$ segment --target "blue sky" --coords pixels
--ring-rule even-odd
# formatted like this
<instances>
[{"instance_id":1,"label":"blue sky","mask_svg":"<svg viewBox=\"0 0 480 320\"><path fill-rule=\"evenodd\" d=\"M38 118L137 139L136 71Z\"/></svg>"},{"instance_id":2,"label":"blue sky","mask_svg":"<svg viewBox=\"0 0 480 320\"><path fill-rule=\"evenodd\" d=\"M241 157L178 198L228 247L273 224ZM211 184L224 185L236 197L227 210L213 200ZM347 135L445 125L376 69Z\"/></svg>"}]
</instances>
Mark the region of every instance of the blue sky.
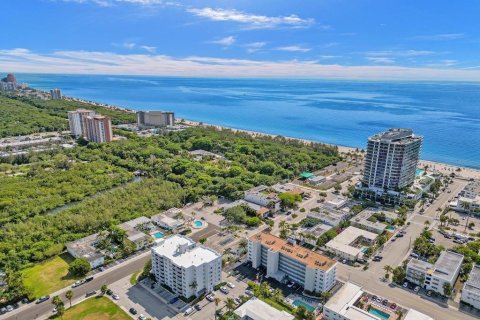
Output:
<instances>
[{"instance_id":1,"label":"blue sky","mask_svg":"<svg viewBox=\"0 0 480 320\"><path fill-rule=\"evenodd\" d=\"M290 0L171 1L167 0L20 0L0 2L3 29L0 44L0 70L16 72L60 72L83 73L144 74L192 76L278 76L307 77L466 80L480 80L480 29L478 21L480 14L480 0L451 1L447 0Z\"/></svg>"}]
</instances>

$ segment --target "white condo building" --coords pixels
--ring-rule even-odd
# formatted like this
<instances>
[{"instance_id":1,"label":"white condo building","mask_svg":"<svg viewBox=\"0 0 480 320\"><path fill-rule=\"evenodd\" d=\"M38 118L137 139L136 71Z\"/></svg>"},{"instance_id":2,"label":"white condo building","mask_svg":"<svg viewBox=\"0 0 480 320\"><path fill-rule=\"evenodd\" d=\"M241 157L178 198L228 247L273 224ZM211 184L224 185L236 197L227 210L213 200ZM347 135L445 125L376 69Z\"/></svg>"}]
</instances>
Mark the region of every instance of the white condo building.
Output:
<instances>
[{"instance_id":1,"label":"white condo building","mask_svg":"<svg viewBox=\"0 0 480 320\"><path fill-rule=\"evenodd\" d=\"M215 285L221 281L221 255L209 248L197 244L192 240L186 237L179 235L175 235L159 240L158 245L152 248L152 272L158 282L169 287L176 294L188 298L194 295L199 295L204 292L213 291Z\"/></svg>"},{"instance_id":2,"label":"white condo building","mask_svg":"<svg viewBox=\"0 0 480 320\"><path fill-rule=\"evenodd\" d=\"M334 260L295 244L294 240L287 241L267 233L259 233L250 237L248 243L248 260L252 262L252 266L255 268L262 266L266 269L266 276L273 278L279 281L283 281L287 279L303 286L305 290L313 292L322 292L330 290L336 284L336 268L337 264Z\"/></svg>"},{"instance_id":3,"label":"white condo building","mask_svg":"<svg viewBox=\"0 0 480 320\"><path fill-rule=\"evenodd\" d=\"M480 310L480 265L475 265L470 273L468 280L465 283L462 291L461 300L462 301L470 305L479 310Z\"/></svg>"},{"instance_id":4,"label":"white condo building","mask_svg":"<svg viewBox=\"0 0 480 320\"><path fill-rule=\"evenodd\" d=\"M445 283L449 283L453 287L455 282L459 275L464 257L463 255L450 251L443 251L440 255L435 264L433 265L427 262L416 259L411 259L407 265L406 274L406 279L422 287L427 290L431 290L443 295L444 291L443 287Z\"/></svg>"},{"instance_id":5,"label":"white condo building","mask_svg":"<svg viewBox=\"0 0 480 320\"><path fill-rule=\"evenodd\" d=\"M264 207L271 208L272 212L276 212L280 210L281 201L278 196L277 193L269 191L269 186L261 185L245 191L244 196L244 200Z\"/></svg>"}]
</instances>

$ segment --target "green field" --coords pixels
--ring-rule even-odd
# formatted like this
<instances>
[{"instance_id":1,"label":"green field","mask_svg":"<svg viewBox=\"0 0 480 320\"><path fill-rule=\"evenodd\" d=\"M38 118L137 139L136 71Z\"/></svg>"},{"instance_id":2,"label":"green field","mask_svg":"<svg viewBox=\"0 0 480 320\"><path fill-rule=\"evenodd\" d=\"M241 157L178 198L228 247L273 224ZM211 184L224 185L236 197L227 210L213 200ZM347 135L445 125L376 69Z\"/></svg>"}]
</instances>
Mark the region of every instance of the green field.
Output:
<instances>
[{"instance_id":1,"label":"green field","mask_svg":"<svg viewBox=\"0 0 480 320\"><path fill-rule=\"evenodd\" d=\"M23 271L21 272L24 276L24 283L26 287L32 291L35 297L39 297L54 292L67 286L78 280L68 274L68 265L74 260L66 253L45 261Z\"/></svg>"},{"instance_id":2,"label":"green field","mask_svg":"<svg viewBox=\"0 0 480 320\"><path fill-rule=\"evenodd\" d=\"M94 297L86 300L77 305L76 305L69 309L67 309L63 317L64 320L131 320L131 317L119 307L109 299L105 297ZM58 319L58 317L53 317L50 319Z\"/></svg>"}]
</instances>

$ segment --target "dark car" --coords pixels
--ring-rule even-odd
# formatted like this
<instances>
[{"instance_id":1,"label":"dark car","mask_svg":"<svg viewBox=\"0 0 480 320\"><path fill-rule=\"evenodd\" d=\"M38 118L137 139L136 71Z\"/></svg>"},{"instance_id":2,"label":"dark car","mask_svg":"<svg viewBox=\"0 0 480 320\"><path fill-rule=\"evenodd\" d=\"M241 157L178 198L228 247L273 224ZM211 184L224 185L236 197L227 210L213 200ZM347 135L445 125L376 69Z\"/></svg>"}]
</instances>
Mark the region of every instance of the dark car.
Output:
<instances>
[{"instance_id":1,"label":"dark car","mask_svg":"<svg viewBox=\"0 0 480 320\"><path fill-rule=\"evenodd\" d=\"M96 294L96 291L89 291L91 292L87 292L85 296L88 297L92 296Z\"/></svg>"},{"instance_id":2,"label":"dark car","mask_svg":"<svg viewBox=\"0 0 480 320\"><path fill-rule=\"evenodd\" d=\"M203 308L199 305L201 304L197 304L193 307L198 311L199 311Z\"/></svg>"},{"instance_id":3,"label":"dark car","mask_svg":"<svg viewBox=\"0 0 480 320\"><path fill-rule=\"evenodd\" d=\"M112 296L113 292L111 289L107 289L106 294L110 296L111 294Z\"/></svg>"},{"instance_id":4,"label":"dark car","mask_svg":"<svg viewBox=\"0 0 480 320\"><path fill-rule=\"evenodd\" d=\"M36 301L36 304L38 304L46 301L50 299L50 296L48 295L41 297Z\"/></svg>"},{"instance_id":5,"label":"dark car","mask_svg":"<svg viewBox=\"0 0 480 320\"><path fill-rule=\"evenodd\" d=\"M129 309L129 312L134 315L138 314L137 313L137 310L136 309L132 307L132 308Z\"/></svg>"},{"instance_id":6,"label":"dark car","mask_svg":"<svg viewBox=\"0 0 480 320\"><path fill-rule=\"evenodd\" d=\"M84 280L87 282L89 282L93 280L93 276L89 276L91 277L88 277Z\"/></svg>"}]
</instances>

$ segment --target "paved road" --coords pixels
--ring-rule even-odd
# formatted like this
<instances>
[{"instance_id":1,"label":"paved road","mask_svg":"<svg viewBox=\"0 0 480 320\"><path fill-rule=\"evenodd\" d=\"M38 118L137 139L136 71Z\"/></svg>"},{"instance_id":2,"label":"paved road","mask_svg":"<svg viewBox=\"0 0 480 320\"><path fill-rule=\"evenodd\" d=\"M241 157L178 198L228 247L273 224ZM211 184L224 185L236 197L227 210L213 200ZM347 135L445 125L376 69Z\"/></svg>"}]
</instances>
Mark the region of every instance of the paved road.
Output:
<instances>
[{"instance_id":1,"label":"paved road","mask_svg":"<svg viewBox=\"0 0 480 320\"><path fill-rule=\"evenodd\" d=\"M146 262L150 257L150 252L146 252L110 269L96 275L93 280L79 287L72 289L74 293L74 298L83 297L86 293L94 290L99 291L100 287L104 284L108 285L130 275L139 270L143 269ZM50 300L37 305L33 303L22 307L7 314L0 316L0 320L26 320L43 319L52 314L53 306ZM68 305L68 301L64 297L64 293L59 296L63 299L65 304ZM68 289L65 289L60 292L64 292Z\"/></svg>"}]
</instances>

